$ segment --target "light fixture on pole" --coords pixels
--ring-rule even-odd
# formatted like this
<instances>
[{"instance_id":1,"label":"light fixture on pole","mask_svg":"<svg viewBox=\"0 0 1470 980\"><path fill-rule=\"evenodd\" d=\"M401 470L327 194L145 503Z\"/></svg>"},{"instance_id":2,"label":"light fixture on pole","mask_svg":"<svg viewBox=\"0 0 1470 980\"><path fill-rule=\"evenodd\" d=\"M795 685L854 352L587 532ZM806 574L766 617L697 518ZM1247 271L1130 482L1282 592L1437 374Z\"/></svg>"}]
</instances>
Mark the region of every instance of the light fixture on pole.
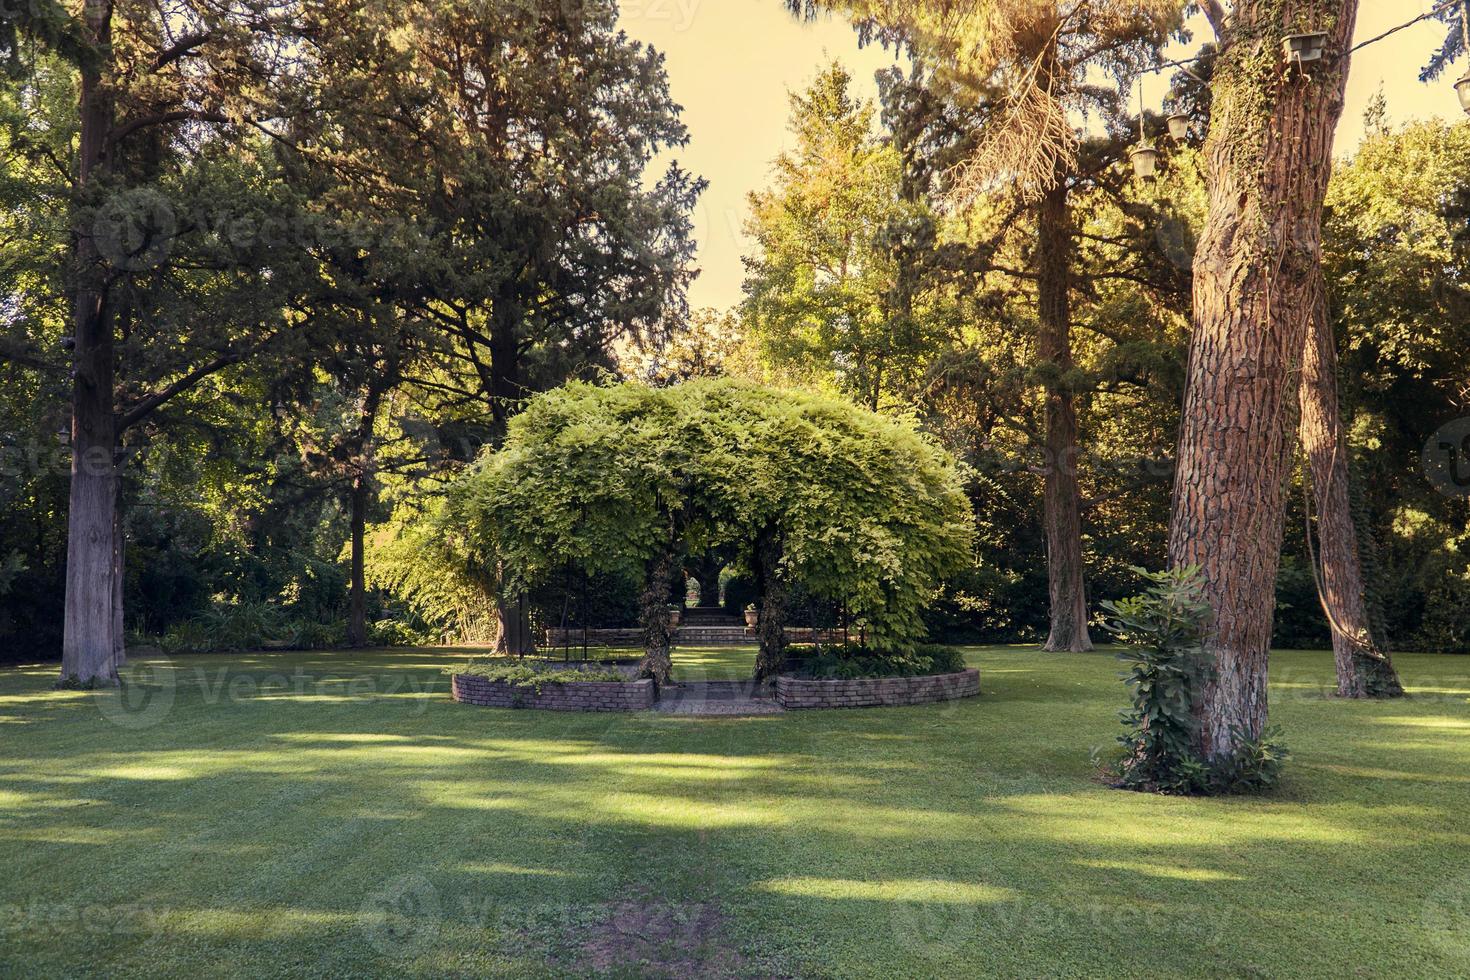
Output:
<instances>
[{"instance_id":1,"label":"light fixture on pole","mask_svg":"<svg viewBox=\"0 0 1470 980\"><path fill-rule=\"evenodd\" d=\"M1188 140L1191 120L1187 114L1175 112L1167 117L1167 124L1170 137L1177 143L1182 143Z\"/></svg>"},{"instance_id":2,"label":"light fixture on pole","mask_svg":"<svg viewBox=\"0 0 1470 980\"><path fill-rule=\"evenodd\" d=\"M1325 49L1327 34L1323 32L1310 32L1306 33L1287 35L1282 42L1283 51L1288 62L1294 62L1300 65L1321 60Z\"/></svg>"},{"instance_id":3,"label":"light fixture on pole","mask_svg":"<svg viewBox=\"0 0 1470 980\"><path fill-rule=\"evenodd\" d=\"M1139 142L1127 152L1136 177L1145 181L1154 179L1160 153L1147 138L1144 129L1144 109L1142 77L1138 81L1139 107Z\"/></svg>"}]
</instances>

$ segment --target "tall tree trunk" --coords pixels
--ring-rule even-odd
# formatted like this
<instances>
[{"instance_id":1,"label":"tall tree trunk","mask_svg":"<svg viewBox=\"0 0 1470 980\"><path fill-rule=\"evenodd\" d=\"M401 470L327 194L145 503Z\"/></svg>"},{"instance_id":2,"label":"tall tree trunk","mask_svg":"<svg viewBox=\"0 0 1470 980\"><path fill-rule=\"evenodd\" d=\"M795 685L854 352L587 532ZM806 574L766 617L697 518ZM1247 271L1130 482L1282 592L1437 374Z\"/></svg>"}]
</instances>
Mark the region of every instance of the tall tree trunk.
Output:
<instances>
[{"instance_id":1,"label":"tall tree trunk","mask_svg":"<svg viewBox=\"0 0 1470 980\"><path fill-rule=\"evenodd\" d=\"M677 556L671 549L659 555L650 563L643 590L640 597L641 614L644 630L644 656L640 664L640 676L653 678L657 686L662 687L669 683L672 668L671 653L673 631L669 606L669 599L675 576L681 568Z\"/></svg>"},{"instance_id":2,"label":"tall tree trunk","mask_svg":"<svg viewBox=\"0 0 1470 980\"><path fill-rule=\"evenodd\" d=\"M1170 565L1200 567L1214 619L1205 647L1217 668L1196 709L1201 721L1198 749L1204 758L1217 761L1235 755L1244 739L1258 739L1266 728L1268 659L1296 403L1292 395L1310 318L1319 298L1322 203L1330 173L1332 138L1342 107L1357 0L1238 0L1227 23L1212 84L1212 122L1205 150L1209 210L1194 264L1194 315L1169 538ZM1299 31L1305 23L1329 32L1325 55L1305 72L1284 63L1279 39Z\"/></svg>"},{"instance_id":3,"label":"tall tree trunk","mask_svg":"<svg viewBox=\"0 0 1470 980\"><path fill-rule=\"evenodd\" d=\"M1088 629L1077 471L1077 424L1072 394L1061 376L1073 367L1070 339L1070 274L1072 242L1064 177L1042 200L1038 209L1037 265L1038 285L1038 356L1054 372L1045 392L1045 445L1047 458L1044 491L1044 515L1050 607L1050 631L1044 650L1087 652L1093 648Z\"/></svg>"},{"instance_id":4,"label":"tall tree trunk","mask_svg":"<svg viewBox=\"0 0 1470 980\"><path fill-rule=\"evenodd\" d=\"M90 228L74 227L73 257L78 282L73 293L72 318L74 334L72 445L61 679L84 684L116 683L114 589L114 517L116 506L113 325L97 250ZM75 193L80 196L92 186L94 173L103 167L107 138L112 126L113 108L98 62L88 60L81 69L79 160ZM103 51L110 41L111 3L101 0L83 5L87 39Z\"/></svg>"},{"instance_id":5,"label":"tall tree trunk","mask_svg":"<svg viewBox=\"0 0 1470 980\"><path fill-rule=\"evenodd\" d=\"M1323 302L1319 302L1311 319L1304 349L1300 390L1301 437L1309 464L1312 495L1315 503L1320 554L1319 595L1331 629L1339 694L1346 698L1400 697L1404 692L1387 653L1375 642L1364 596L1364 583L1350 498L1348 452L1339 409L1336 344Z\"/></svg>"},{"instance_id":6,"label":"tall tree trunk","mask_svg":"<svg viewBox=\"0 0 1470 980\"><path fill-rule=\"evenodd\" d=\"M496 300L490 323L491 337L489 376L489 390L493 439L497 446L504 438L508 422L523 395L520 377L519 311L513 300L507 296Z\"/></svg>"},{"instance_id":7,"label":"tall tree trunk","mask_svg":"<svg viewBox=\"0 0 1470 980\"><path fill-rule=\"evenodd\" d=\"M783 551L779 534L768 528L756 539L755 558L760 601L758 625L759 648L755 666L755 679L759 682L767 681L779 671L784 661L786 616L788 599L787 588L780 567Z\"/></svg>"},{"instance_id":8,"label":"tall tree trunk","mask_svg":"<svg viewBox=\"0 0 1470 980\"><path fill-rule=\"evenodd\" d=\"M350 494L350 522L351 554L349 611L347 629L347 642L350 647L364 647L367 643L365 576L365 525L369 491L366 477L360 473L354 480Z\"/></svg>"},{"instance_id":9,"label":"tall tree trunk","mask_svg":"<svg viewBox=\"0 0 1470 980\"><path fill-rule=\"evenodd\" d=\"M123 490L123 480L120 466L115 481L117 492L114 506L113 529L113 575L112 598L113 633L113 656L114 670L126 663L126 651L124 621L125 545Z\"/></svg>"}]
</instances>

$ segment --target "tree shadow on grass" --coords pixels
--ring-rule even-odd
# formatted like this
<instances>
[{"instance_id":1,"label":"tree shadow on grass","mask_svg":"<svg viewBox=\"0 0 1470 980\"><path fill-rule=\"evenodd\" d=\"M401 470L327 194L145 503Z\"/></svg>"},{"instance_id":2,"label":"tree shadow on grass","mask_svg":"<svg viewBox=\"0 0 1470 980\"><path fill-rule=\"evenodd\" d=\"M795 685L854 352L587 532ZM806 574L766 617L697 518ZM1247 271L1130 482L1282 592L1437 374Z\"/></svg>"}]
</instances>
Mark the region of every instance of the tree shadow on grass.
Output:
<instances>
[{"instance_id":1,"label":"tree shadow on grass","mask_svg":"<svg viewBox=\"0 0 1470 980\"><path fill-rule=\"evenodd\" d=\"M20 909L0 959L44 974L104 965L115 974L216 972L223 962L250 972L537 973L655 975L853 975L1318 972L1382 965L1410 950L1432 972L1462 972L1470 961L1455 941L1457 864L1470 788L1430 777L1467 768L1457 726L1468 714L1452 705L1387 706L1355 715L1308 743L1295 771L1298 799L1170 800L1100 788L1080 747L1111 735L1118 691L1106 666L1091 669L1083 695L1047 662L1029 675L1019 653L988 681L985 698L943 706L725 719L493 711L450 703L444 689L389 687L394 677L436 678L434 661L409 651L359 657L255 657L238 676L254 677L256 694L212 697L218 681L178 683L164 718L145 729L120 728L88 701L5 681L28 724L0 762L0 854L10 872L0 904ZM259 682L297 668L333 683L299 692ZM1302 723L1323 705L1286 706ZM339 688L356 676L376 679L356 692ZM1038 689L1050 691L1050 710L1037 712ZM1401 919L1385 933L1382 909Z\"/></svg>"}]
</instances>

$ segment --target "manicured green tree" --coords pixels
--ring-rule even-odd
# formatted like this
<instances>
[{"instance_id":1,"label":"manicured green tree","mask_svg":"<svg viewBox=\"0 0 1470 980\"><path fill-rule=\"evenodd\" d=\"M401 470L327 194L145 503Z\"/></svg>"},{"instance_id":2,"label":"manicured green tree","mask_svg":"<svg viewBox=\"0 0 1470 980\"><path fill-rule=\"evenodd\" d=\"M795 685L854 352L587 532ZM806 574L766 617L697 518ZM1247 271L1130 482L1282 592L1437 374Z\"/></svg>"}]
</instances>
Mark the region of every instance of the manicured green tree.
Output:
<instances>
[{"instance_id":1,"label":"manicured green tree","mask_svg":"<svg viewBox=\"0 0 1470 980\"><path fill-rule=\"evenodd\" d=\"M502 589L525 590L548 580L569 563L593 573L638 573L645 583L642 611L646 630L644 671L661 683L668 680L670 636L667 600L687 526L688 475L673 452L673 412L667 397L657 391L633 385L603 388L576 382L536 398L511 423L503 449L482 459L456 486L453 506L462 516L465 533L481 552L481 560L502 570Z\"/></svg>"},{"instance_id":2,"label":"manicured green tree","mask_svg":"<svg viewBox=\"0 0 1470 980\"><path fill-rule=\"evenodd\" d=\"M761 412L752 426L753 457L743 471L750 501L749 550L762 592L761 649L755 673L762 679L779 670L782 654L785 597L796 583L812 596L843 602L874 642L900 649L911 646L923 636L922 613L943 579L969 564L972 517L957 468L949 456L910 427L835 399L745 386L746 396L760 401Z\"/></svg>"},{"instance_id":3,"label":"manicured green tree","mask_svg":"<svg viewBox=\"0 0 1470 980\"><path fill-rule=\"evenodd\" d=\"M537 397L512 421L503 449L480 460L452 491L453 523L470 541L484 567L500 567L510 587L523 590L544 582L571 563L593 573L636 573L643 580L644 673L665 684L670 672L668 592L684 556L722 547L745 551L761 582L763 624L757 677L770 677L783 660L785 597L796 583L813 595L846 601L874 639L899 649L922 637L921 613L942 579L969 561L970 514L957 469L949 457L911 429L841 401L724 379L706 379L657 390L633 384L602 388L578 382Z\"/></svg>"}]
</instances>

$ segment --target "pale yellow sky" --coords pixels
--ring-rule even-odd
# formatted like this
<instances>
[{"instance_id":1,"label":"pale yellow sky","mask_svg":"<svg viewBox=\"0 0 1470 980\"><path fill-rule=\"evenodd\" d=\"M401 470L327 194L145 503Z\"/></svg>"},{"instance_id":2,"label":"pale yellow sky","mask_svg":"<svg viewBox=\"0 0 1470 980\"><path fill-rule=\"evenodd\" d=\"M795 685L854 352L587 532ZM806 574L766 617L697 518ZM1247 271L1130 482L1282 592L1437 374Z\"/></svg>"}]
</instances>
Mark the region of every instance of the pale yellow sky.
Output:
<instances>
[{"instance_id":1,"label":"pale yellow sky","mask_svg":"<svg viewBox=\"0 0 1470 980\"><path fill-rule=\"evenodd\" d=\"M673 96L684 108L683 117L692 137L689 146L668 155L710 182L694 216L701 274L689 291L692 306L727 307L738 301L743 273L740 258L747 245L740 230L746 213L746 194L766 185L772 159L789 145L787 92L804 87L824 63L836 57L850 68L864 95L876 96L873 73L894 57L878 48L859 50L854 31L844 21L827 19L814 24L803 24L787 13L783 0L623 0L621 22L630 35L665 53ZM1362 112L1381 84L1392 120L1436 117L1459 118L1460 112L1452 85L1464 66L1456 64L1446 78L1427 86L1417 82L1418 71L1443 36L1443 24L1433 21L1411 28L1355 54L1344 117L1336 140L1339 153L1349 152L1363 136ZM1370 38L1434 6L1429 0L1364 0L1359 14L1358 40ZM1145 104L1156 106L1166 90L1167 80L1153 75L1145 80Z\"/></svg>"}]
</instances>

